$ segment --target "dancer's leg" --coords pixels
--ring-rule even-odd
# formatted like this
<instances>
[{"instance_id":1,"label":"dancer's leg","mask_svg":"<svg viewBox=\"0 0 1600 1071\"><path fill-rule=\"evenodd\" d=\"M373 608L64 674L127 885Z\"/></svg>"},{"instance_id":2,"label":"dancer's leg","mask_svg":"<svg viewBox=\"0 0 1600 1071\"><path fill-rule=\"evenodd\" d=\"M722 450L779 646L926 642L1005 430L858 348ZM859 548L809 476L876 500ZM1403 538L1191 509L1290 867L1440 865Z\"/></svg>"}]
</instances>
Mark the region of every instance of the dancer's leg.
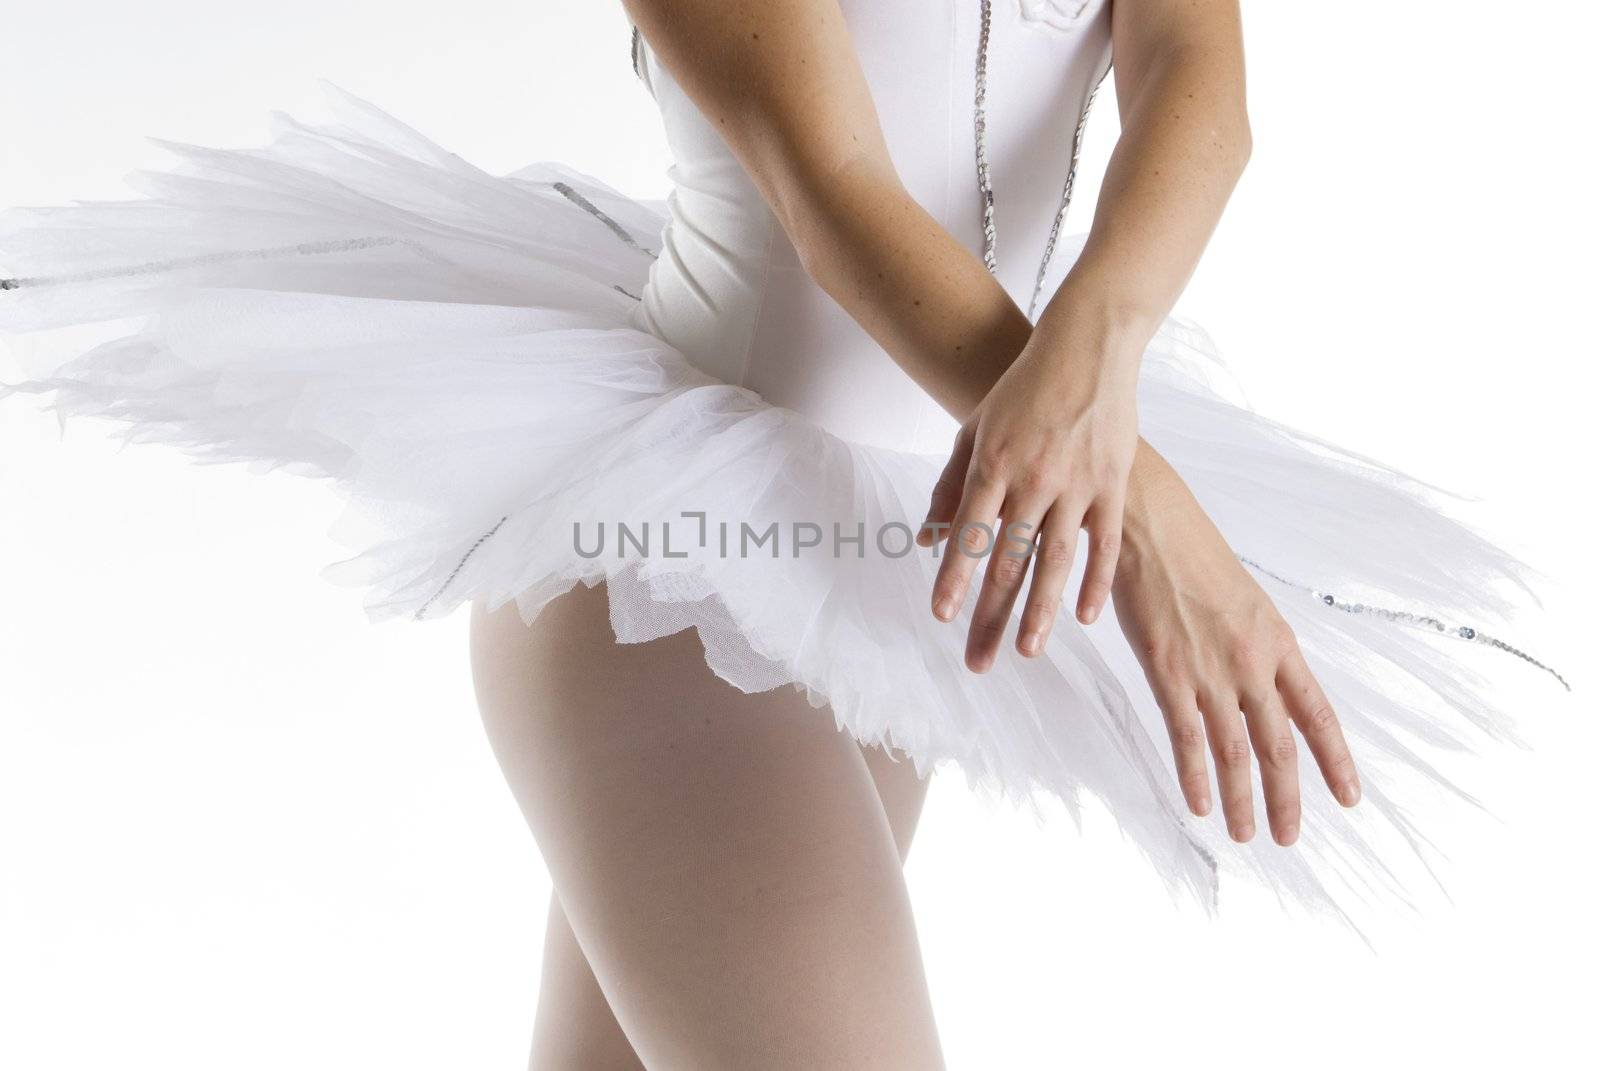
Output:
<instances>
[{"instance_id":1,"label":"dancer's leg","mask_svg":"<svg viewBox=\"0 0 1600 1071\"><path fill-rule=\"evenodd\" d=\"M558 898L552 895L547 916L538 1003L529 1066L530 1071L640 1071L643 1067L615 1017L567 921Z\"/></svg>"},{"instance_id":2,"label":"dancer's leg","mask_svg":"<svg viewBox=\"0 0 1600 1071\"><path fill-rule=\"evenodd\" d=\"M557 900L552 894L548 912L530 1071L633 1071L642 1067L614 1016ZM908 852L927 791L928 779L918 777L908 761L896 761L880 748L863 748L863 754L903 859Z\"/></svg>"},{"instance_id":3,"label":"dancer's leg","mask_svg":"<svg viewBox=\"0 0 1600 1071\"><path fill-rule=\"evenodd\" d=\"M906 766L873 762L792 689L746 696L711 675L692 632L641 645L616 645L611 637L603 590L578 590L549 606L531 630L510 610L474 616L474 665L485 722L507 775L544 852L562 906L603 994L646 1067L938 1067L937 1042L891 823L874 785L872 765L902 799L920 804L920 788Z\"/></svg>"},{"instance_id":4,"label":"dancer's leg","mask_svg":"<svg viewBox=\"0 0 1600 1071\"><path fill-rule=\"evenodd\" d=\"M614 1016L557 900L552 894L548 912L530 1071L635 1071L642 1067ZM912 840L928 786L928 779L918 777L908 761L896 761L880 748L862 748L880 800L904 859Z\"/></svg>"}]
</instances>

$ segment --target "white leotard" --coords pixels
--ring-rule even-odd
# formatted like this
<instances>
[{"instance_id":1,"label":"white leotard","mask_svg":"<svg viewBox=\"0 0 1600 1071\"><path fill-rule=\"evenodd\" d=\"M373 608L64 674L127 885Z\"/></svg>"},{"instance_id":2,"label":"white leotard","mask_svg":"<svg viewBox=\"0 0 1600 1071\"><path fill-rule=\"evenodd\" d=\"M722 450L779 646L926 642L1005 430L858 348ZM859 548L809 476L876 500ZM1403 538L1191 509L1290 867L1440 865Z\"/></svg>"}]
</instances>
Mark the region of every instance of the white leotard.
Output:
<instances>
[{"instance_id":1,"label":"white leotard","mask_svg":"<svg viewBox=\"0 0 1600 1071\"><path fill-rule=\"evenodd\" d=\"M751 389L773 404L795 409L849 440L930 452L947 448L956 425L806 273L770 208L720 136L641 37L636 48L637 69L658 103L673 158L668 224L635 321L674 344L703 370ZM996 276L1023 309L1029 307L1072 159L1080 118L1111 61L1108 0L994 0L989 7L984 87L985 153L994 201ZM983 205L976 160L975 99L984 7L976 0L844 0L842 6L895 167L911 195L962 244L980 256L984 250ZM1046 286L1059 282L1059 271L1050 271Z\"/></svg>"}]
</instances>

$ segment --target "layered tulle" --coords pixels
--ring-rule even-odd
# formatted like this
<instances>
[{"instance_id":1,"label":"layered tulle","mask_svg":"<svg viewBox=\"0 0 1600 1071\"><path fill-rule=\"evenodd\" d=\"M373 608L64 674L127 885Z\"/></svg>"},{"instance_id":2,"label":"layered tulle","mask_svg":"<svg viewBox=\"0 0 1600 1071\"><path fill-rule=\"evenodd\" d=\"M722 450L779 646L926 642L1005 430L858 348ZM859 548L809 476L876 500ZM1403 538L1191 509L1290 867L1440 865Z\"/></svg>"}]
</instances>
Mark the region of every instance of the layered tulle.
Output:
<instances>
[{"instance_id":1,"label":"layered tulle","mask_svg":"<svg viewBox=\"0 0 1600 1071\"><path fill-rule=\"evenodd\" d=\"M331 573L365 587L372 616L442 617L469 600L518 604L527 620L573 584L606 582L617 638L633 643L695 627L712 670L744 691L800 686L861 741L893 744L922 767L957 764L973 782L1016 799L1100 800L1174 888L1213 903L1221 870L1239 871L1309 906L1342 910L1351 895L1404 891L1395 846L1424 849L1406 805L1431 786L1448 790L1430 756L1509 732L1458 656L1499 644L1481 629L1502 617L1519 569L1503 554L1435 509L1423 489L1384 468L1296 434L1227 399L1204 335L1169 320L1147 353L1139 398L1143 433L1174 465L1282 610L1338 710L1364 776L1365 804L1347 813L1321 791L1307 791L1299 847L1232 844L1217 821L1187 817L1175 785L1158 708L1115 623L1060 622L1043 658L1004 657L981 677L963 668L967 614L941 625L927 611L936 558L908 544L944 460L848 442L743 388L711 379L658 337L629 325L664 218L661 204L633 200L576 171L545 163L502 178L482 172L361 102L335 95L336 123L314 128L280 117L271 147L231 152L172 145L174 169L138 175L139 201L7 212L0 221L0 324L34 366L17 390L45 395L60 412L112 418L135 440L172 443L204 459L280 466L336 481L352 504L338 531L359 550ZM111 339L83 352L76 324L112 322ZM1320 779L1304 755L1303 784Z\"/></svg>"}]
</instances>

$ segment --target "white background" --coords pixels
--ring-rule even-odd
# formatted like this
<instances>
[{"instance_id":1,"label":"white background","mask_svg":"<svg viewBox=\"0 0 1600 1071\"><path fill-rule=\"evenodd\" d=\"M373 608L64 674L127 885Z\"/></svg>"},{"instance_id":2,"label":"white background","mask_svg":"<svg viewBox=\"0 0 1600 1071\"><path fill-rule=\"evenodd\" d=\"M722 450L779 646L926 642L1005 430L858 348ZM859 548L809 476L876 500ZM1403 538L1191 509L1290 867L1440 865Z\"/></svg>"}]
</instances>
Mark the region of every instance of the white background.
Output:
<instances>
[{"instance_id":1,"label":"white background","mask_svg":"<svg viewBox=\"0 0 1600 1071\"><path fill-rule=\"evenodd\" d=\"M937 781L909 873L942 1029L953 1068L1208 1067L1591 1066L1596 919L1593 476L1596 392L1593 46L1600 24L1590 4L1420 1L1310 4L1249 0L1246 11L1255 158L1182 311L1209 327L1260 408L1483 500L1466 514L1559 581L1519 637L1570 672L1572 699L1531 672L1519 679L1531 749L1473 764L1499 819L1434 830L1451 847L1450 894L1374 928L1375 952L1331 926L1290 916L1250 891L1227 889L1220 921L1172 907L1140 863L1098 824L1085 835L974 801L956 775ZM316 575L341 550L323 535L338 506L324 488L191 464L154 447L119 451L101 426L56 428L16 399L0 408L0 1060L6 1068L521 1068L535 997L547 878L478 728L465 662L465 615L426 625L367 625L357 595ZM616 4L529 2L25 3L0 0L0 206L119 196L121 174L161 159L141 134L218 145L256 142L273 107L315 115L318 77L366 97L490 171L560 159L637 195L664 195L668 158L649 97L629 71L627 30ZM1085 174L1096 175L1116 130L1112 106L1097 111ZM1074 206L1082 228L1094 183Z\"/></svg>"}]
</instances>

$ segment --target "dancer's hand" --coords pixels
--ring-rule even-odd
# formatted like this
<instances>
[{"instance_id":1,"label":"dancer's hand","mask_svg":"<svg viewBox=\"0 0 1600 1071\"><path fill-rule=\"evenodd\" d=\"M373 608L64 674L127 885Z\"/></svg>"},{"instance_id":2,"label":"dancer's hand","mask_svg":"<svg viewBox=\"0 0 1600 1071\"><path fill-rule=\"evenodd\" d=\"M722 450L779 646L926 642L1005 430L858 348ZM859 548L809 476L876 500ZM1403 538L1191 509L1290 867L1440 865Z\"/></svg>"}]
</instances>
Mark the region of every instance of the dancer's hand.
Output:
<instances>
[{"instance_id":1,"label":"dancer's hand","mask_svg":"<svg viewBox=\"0 0 1600 1071\"><path fill-rule=\"evenodd\" d=\"M1183 795L1195 815L1207 815L1211 806L1206 754L1208 741L1230 836L1243 843L1254 834L1250 755L1253 750L1259 763L1270 831L1278 844L1291 845L1298 835L1301 816L1295 727L1305 739L1331 792L1342 805L1353 806L1360 798L1360 782L1335 713L1301 653L1293 633L1177 475L1149 450L1142 450L1130 486L1124 545L1113 591L1118 621L1146 674L1166 720Z\"/></svg>"},{"instance_id":2,"label":"dancer's hand","mask_svg":"<svg viewBox=\"0 0 1600 1071\"><path fill-rule=\"evenodd\" d=\"M1016 643L1022 655L1035 655L1044 649L1073 564L1080 529L1090 533L1088 564L1076 603L1079 621L1093 623L1110 595L1121 541L1125 488L1137 441L1135 396L1140 345L1106 342L1105 336L1076 330L1053 331L1043 324L963 426L935 490L919 541L926 547L955 534L942 560L933 592L933 613L944 622L953 619L967 593L980 558L989 557L968 636L966 661L973 671L985 671L995 659L1032 557L1036 563Z\"/></svg>"}]
</instances>

